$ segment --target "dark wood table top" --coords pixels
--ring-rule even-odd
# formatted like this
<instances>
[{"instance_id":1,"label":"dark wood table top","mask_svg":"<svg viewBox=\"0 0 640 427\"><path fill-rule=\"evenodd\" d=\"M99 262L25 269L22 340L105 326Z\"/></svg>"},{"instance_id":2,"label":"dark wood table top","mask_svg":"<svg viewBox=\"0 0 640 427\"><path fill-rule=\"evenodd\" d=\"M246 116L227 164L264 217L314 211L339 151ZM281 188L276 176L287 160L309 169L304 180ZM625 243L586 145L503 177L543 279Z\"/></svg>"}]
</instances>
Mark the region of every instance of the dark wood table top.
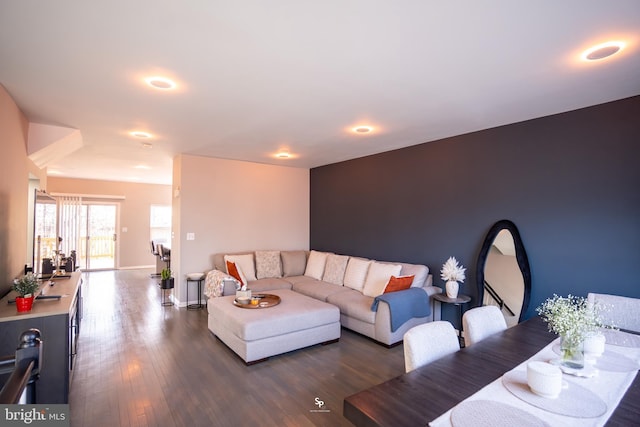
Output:
<instances>
[{"instance_id":1,"label":"dark wood table top","mask_svg":"<svg viewBox=\"0 0 640 427\"><path fill-rule=\"evenodd\" d=\"M461 304L465 304L471 301L471 297L467 295L459 294L456 298L452 298L448 297L445 293L441 293L439 294L435 294L434 293L433 298L441 302L458 305Z\"/></svg>"},{"instance_id":2,"label":"dark wood table top","mask_svg":"<svg viewBox=\"0 0 640 427\"><path fill-rule=\"evenodd\" d=\"M548 331L546 325L540 318L535 317L497 334L490 336L481 342L438 360L430 364L348 397L344 400L343 415L356 426L418 426L423 427L453 407L535 354L557 337ZM640 380L637 376L607 423L606 426L623 426L638 425L640 417Z\"/></svg>"}]
</instances>

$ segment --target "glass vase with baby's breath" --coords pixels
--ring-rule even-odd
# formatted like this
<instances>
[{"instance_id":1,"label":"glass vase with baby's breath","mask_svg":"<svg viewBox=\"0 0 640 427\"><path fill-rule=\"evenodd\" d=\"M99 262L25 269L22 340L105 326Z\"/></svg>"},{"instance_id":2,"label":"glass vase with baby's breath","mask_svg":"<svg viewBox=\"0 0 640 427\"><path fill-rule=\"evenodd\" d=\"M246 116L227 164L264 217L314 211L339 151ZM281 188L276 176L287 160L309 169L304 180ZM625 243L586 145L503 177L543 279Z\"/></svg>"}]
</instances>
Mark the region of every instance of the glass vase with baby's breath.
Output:
<instances>
[{"instance_id":1,"label":"glass vase with baby's breath","mask_svg":"<svg viewBox=\"0 0 640 427\"><path fill-rule=\"evenodd\" d=\"M590 306L585 298L570 295L563 297L554 294L552 298L548 299L536 309L541 318L547 322L549 330L560 336L561 364L570 368L579 369L584 367L583 343L588 334L595 332L603 325L600 316L600 306Z\"/></svg>"}]
</instances>

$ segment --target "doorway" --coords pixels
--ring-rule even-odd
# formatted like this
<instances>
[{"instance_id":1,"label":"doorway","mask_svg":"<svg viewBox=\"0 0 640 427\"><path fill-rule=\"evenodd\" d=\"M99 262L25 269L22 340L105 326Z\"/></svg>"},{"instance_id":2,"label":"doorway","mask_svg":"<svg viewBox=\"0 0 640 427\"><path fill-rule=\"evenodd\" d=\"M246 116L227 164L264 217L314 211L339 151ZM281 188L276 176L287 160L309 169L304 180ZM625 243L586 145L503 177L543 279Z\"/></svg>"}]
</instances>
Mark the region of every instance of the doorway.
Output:
<instances>
[{"instance_id":1,"label":"doorway","mask_svg":"<svg viewBox=\"0 0 640 427\"><path fill-rule=\"evenodd\" d=\"M117 265L117 236L118 204L110 203L82 203L80 211L80 251L77 262L79 267L86 271L91 271L115 269Z\"/></svg>"}]
</instances>

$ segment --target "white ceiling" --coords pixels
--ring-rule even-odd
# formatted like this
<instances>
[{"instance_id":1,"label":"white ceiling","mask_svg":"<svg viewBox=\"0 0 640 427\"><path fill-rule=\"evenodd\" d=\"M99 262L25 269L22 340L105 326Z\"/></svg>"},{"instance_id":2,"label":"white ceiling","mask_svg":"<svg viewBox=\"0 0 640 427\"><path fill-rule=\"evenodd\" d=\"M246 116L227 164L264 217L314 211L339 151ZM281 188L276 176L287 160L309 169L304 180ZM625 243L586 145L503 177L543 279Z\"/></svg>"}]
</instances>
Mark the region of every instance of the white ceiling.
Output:
<instances>
[{"instance_id":1,"label":"white ceiling","mask_svg":"<svg viewBox=\"0 0 640 427\"><path fill-rule=\"evenodd\" d=\"M0 81L31 122L80 129L84 146L47 167L70 177L162 183L171 183L171 158L180 153L309 168L474 131L584 107L640 94L640 0L453 1L435 0L378 1L366 0L317 1L113 0L100 2L77 0L0 0ZM624 39L628 44L621 54L607 61L584 63L578 59L583 48L612 39ZM160 74L176 79L179 88L169 94L145 86L142 78ZM142 129L154 134L153 149L145 149L127 132ZM377 128L372 135L355 135L347 130L365 122ZM285 148L296 157L280 161L272 156Z\"/></svg>"}]
</instances>

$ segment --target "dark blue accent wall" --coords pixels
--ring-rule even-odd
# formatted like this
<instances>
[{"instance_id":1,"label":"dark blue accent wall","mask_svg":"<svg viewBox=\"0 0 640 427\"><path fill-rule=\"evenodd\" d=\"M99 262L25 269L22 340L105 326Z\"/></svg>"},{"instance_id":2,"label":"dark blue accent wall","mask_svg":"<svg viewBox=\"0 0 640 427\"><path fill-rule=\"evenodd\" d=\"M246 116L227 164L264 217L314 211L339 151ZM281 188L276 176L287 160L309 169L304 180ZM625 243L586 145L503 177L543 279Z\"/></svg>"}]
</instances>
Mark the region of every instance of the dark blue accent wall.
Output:
<instances>
[{"instance_id":1,"label":"dark blue accent wall","mask_svg":"<svg viewBox=\"0 0 640 427\"><path fill-rule=\"evenodd\" d=\"M476 296L475 265L486 232L497 220L510 219L518 227L530 261L532 277L531 303L525 317L535 316L535 307L554 293L584 295L590 291L640 297L640 100L639 96L574 111L472 133L312 169L311 174L311 248L381 260L423 263L431 268L436 285L443 287L438 271L449 256L454 256L469 270L460 292ZM443 317L453 316L450 310Z\"/></svg>"}]
</instances>

